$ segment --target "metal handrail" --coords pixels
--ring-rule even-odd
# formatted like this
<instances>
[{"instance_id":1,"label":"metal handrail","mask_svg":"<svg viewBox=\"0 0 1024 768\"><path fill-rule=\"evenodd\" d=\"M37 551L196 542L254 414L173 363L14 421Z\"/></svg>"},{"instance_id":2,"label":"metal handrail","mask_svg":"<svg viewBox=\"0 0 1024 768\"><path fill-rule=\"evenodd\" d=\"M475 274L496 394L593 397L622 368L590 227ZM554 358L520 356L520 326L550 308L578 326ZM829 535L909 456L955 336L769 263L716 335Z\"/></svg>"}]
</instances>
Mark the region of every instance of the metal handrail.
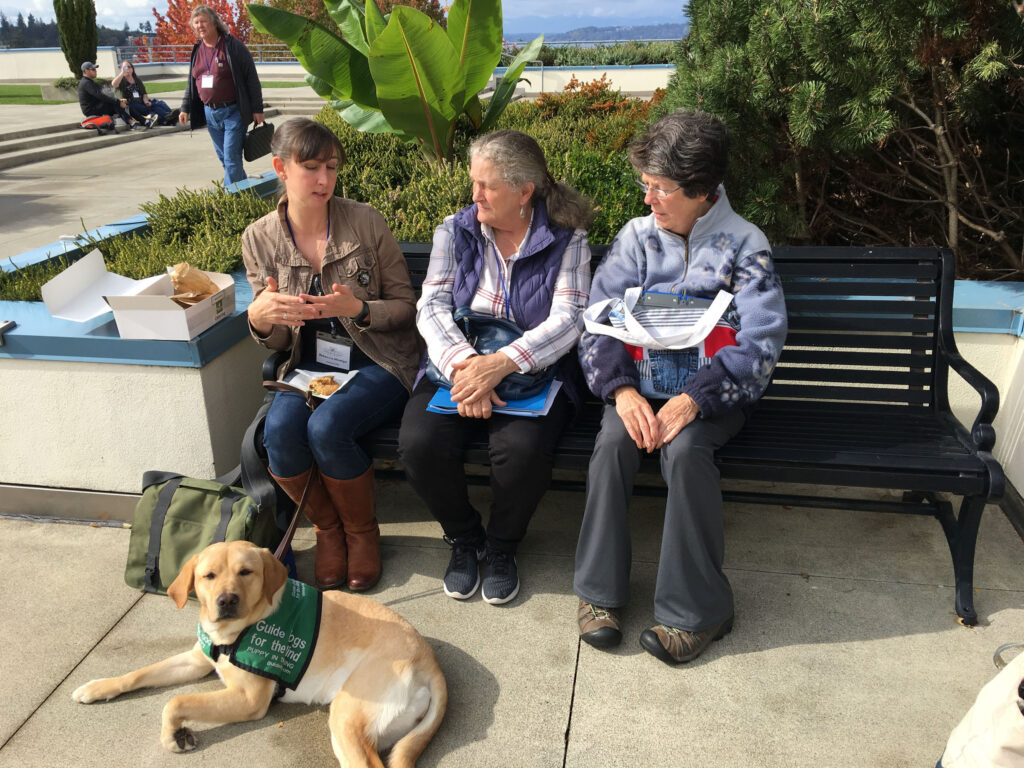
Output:
<instances>
[{"instance_id":1,"label":"metal handrail","mask_svg":"<svg viewBox=\"0 0 1024 768\"><path fill-rule=\"evenodd\" d=\"M188 63L193 45L163 45L143 43L139 45L116 46L115 50L118 61L130 60L137 63ZM256 63L279 62L296 62L296 58L287 45L280 43L265 44L261 43L249 43L247 46Z\"/></svg>"},{"instance_id":2,"label":"metal handrail","mask_svg":"<svg viewBox=\"0 0 1024 768\"><path fill-rule=\"evenodd\" d=\"M116 46L115 50L118 61L130 60L139 63L185 63L189 62L192 45L164 45L144 43L137 45ZM280 43L248 43L247 45L256 63L277 62L296 62L296 58L287 45ZM618 45L630 42L650 43L655 42L674 42L674 39L642 39L638 40L570 41L544 42L547 47L589 47ZM501 64L505 66L505 56L510 62L512 57L504 53ZM517 45L512 41L504 41L510 45Z\"/></svg>"}]
</instances>

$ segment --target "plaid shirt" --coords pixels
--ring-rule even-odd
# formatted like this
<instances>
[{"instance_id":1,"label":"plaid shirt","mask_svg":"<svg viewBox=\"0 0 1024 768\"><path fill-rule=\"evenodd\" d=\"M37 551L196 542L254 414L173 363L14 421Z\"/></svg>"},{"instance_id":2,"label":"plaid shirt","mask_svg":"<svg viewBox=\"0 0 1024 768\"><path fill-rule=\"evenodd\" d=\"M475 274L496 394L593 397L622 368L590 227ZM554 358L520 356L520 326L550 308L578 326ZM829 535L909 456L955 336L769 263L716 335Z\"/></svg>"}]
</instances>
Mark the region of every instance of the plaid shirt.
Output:
<instances>
[{"instance_id":1,"label":"plaid shirt","mask_svg":"<svg viewBox=\"0 0 1024 768\"><path fill-rule=\"evenodd\" d=\"M547 319L501 351L514 361L522 374L541 370L553 364L576 346L583 328L582 315L588 303L591 275L589 263L591 256L585 230L576 229L563 255L554 290L550 312ZM453 321L453 291L456 262L454 254L453 217L449 217L435 231L430 261L417 308L417 328L426 342L429 358L448 379L452 377L452 365L477 353ZM505 289L514 263L519 257L518 250L529 240L530 230L507 264L498 256L492 229L486 224L480 224L485 240L485 257L479 283L471 303L471 309L479 313L512 319Z\"/></svg>"}]
</instances>

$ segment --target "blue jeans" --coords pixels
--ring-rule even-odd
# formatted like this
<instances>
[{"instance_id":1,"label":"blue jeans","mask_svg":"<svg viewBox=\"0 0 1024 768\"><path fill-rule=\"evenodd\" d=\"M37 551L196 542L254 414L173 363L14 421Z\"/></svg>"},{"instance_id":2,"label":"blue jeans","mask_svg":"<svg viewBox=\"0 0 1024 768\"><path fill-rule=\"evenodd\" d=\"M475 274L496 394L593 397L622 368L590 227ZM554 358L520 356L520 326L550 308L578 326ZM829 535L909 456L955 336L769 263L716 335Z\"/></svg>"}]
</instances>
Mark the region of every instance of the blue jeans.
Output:
<instances>
[{"instance_id":1,"label":"blue jeans","mask_svg":"<svg viewBox=\"0 0 1024 768\"><path fill-rule=\"evenodd\" d=\"M358 443L358 439L384 423L401 415L409 393L396 377L378 365L364 365L343 390L325 400L311 413L304 398L296 393L277 393L268 411L264 429L264 440L271 472L278 477L288 478L304 473L315 462L323 474L335 479L352 479L364 473L371 466L371 459ZM329 370L315 364L302 363L297 367L307 370Z\"/></svg>"},{"instance_id":2,"label":"blue jeans","mask_svg":"<svg viewBox=\"0 0 1024 768\"><path fill-rule=\"evenodd\" d=\"M243 166L242 155L246 130L236 104L214 110L204 105L207 127L215 148L217 155L225 170L224 186L247 179Z\"/></svg>"},{"instance_id":3,"label":"blue jeans","mask_svg":"<svg viewBox=\"0 0 1024 768\"><path fill-rule=\"evenodd\" d=\"M140 121L145 121L148 115L152 114L156 114L162 123L171 111L171 109L164 101L156 99L151 99L149 107L141 100L130 100L128 103L128 110L133 117Z\"/></svg>"}]
</instances>

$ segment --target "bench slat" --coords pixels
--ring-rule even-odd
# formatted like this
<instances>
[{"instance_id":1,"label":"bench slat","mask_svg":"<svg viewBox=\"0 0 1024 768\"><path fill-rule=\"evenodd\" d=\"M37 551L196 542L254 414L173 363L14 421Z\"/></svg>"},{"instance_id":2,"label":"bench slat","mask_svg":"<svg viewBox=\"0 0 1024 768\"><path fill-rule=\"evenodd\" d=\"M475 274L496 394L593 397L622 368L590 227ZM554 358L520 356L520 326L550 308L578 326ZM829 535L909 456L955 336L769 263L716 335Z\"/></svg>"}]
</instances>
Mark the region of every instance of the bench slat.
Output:
<instances>
[{"instance_id":1,"label":"bench slat","mask_svg":"<svg viewBox=\"0 0 1024 768\"><path fill-rule=\"evenodd\" d=\"M775 369L773 382L812 382L853 383L926 387L932 383L933 375L929 372L915 372L903 370L892 371L872 369L828 368L816 367L812 368L781 365Z\"/></svg>"},{"instance_id":2,"label":"bench slat","mask_svg":"<svg viewBox=\"0 0 1024 768\"><path fill-rule=\"evenodd\" d=\"M897 281L884 281L808 279L799 281L793 280L784 281L787 303L792 299L802 297L827 295L831 296L868 297L889 296L913 298L934 298L936 294L935 283L931 281L920 282L915 280Z\"/></svg>"},{"instance_id":3,"label":"bench slat","mask_svg":"<svg viewBox=\"0 0 1024 768\"><path fill-rule=\"evenodd\" d=\"M784 351L788 347L808 347L847 348L857 351L864 349L924 351L933 352L936 342L932 335L912 335L905 333L866 334L860 333L825 333L799 328L794 329L791 324Z\"/></svg>"},{"instance_id":4,"label":"bench slat","mask_svg":"<svg viewBox=\"0 0 1024 768\"><path fill-rule=\"evenodd\" d=\"M786 287L797 278L820 281L824 278L850 278L867 279L876 278L899 279L926 279L933 282L937 276L939 267L937 262L924 262L912 261L904 263L889 262L883 263L866 262L860 263L838 262L788 262L775 259L776 269Z\"/></svg>"},{"instance_id":5,"label":"bench slat","mask_svg":"<svg viewBox=\"0 0 1024 768\"><path fill-rule=\"evenodd\" d=\"M932 365L932 358L926 355L889 352L882 350L870 352L862 352L828 349L817 349L809 350L784 347L780 360L779 367L789 364L811 363L818 365L860 366L874 368L930 369Z\"/></svg>"},{"instance_id":6,"label":"bench slat","mask_svg":"<svg viewBox=\"0 0 1024 768\"><path fill-rule=\"evenodd\" d=\"M806 299L786 297L787 311L791 314L803 315L812 314L817 316L834 315L844 316L850 314L877 316L878 323L887 323L890 316L934 317L936 309L935 302L925 300L903 301L888 301L857 297L840 302L833 299Z\"/></svg>"}]
</instances>

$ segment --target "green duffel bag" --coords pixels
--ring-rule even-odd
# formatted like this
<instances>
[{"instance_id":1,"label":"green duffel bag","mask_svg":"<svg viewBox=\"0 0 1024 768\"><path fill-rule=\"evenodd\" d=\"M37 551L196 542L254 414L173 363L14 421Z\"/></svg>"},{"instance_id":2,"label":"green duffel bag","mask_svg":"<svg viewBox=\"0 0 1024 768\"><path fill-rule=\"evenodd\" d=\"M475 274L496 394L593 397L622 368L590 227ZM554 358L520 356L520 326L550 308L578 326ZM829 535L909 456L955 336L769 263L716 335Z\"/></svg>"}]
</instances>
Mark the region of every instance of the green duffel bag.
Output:
<instances>
[{"instance_id":1,"label":"green duffel bag","mask_svg":"<svg viewBox=\"0 0 1024 768\"><path fill-rule=\"evenodd\" d=\"M244 539L274 551L282 537L273 509L262 509L244 490L213 480L201 480L165 472L145 472L143 478L143 493L134 513L125 577L127 585L149 592L164 593L190 558L212 543Z\"/></svg>"}]
</instances>

